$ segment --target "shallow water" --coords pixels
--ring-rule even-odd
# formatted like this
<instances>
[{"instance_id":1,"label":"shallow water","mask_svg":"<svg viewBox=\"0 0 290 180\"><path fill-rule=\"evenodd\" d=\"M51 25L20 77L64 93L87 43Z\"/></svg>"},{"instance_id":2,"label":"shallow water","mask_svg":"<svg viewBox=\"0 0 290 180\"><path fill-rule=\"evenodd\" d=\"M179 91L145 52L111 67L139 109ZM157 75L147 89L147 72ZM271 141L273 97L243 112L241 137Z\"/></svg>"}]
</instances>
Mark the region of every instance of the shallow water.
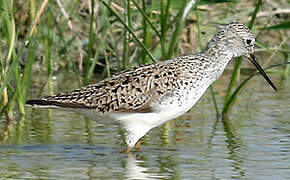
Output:
<instances>
[{"instance_id":1,"label":"shallow water","mask_svg":"<svg viewBox=\"0 0 290 180\"><path fill-rule=\"evenodd\" d=\"M255 77L244 89L240 95L231 115L228 120L216 119L210 94L206 94L191 111L165 125L151 130L142 140L141 151L130 155L120 153L125 147L123 140L123 132L117 124L108 119L97 119L88 117L84 114L73 111L68 111L40 109L33 110L28 108L26 117L15 116L16 120L7 127L3 116L0 120L0 131L7 132L8 136L1 135L2 144L0 144L0 177L16 179L95 179L99 178L120 179L230 179L234 178L255 179L290 179L290 80L279 81L279 75L275 75L274 80L280 90L276 93L259 77ZM222 97L224 93L225 85L228 81L226 76L216 84L217 90L218 105L222 106Z\"/></svg>"}]
</instances>

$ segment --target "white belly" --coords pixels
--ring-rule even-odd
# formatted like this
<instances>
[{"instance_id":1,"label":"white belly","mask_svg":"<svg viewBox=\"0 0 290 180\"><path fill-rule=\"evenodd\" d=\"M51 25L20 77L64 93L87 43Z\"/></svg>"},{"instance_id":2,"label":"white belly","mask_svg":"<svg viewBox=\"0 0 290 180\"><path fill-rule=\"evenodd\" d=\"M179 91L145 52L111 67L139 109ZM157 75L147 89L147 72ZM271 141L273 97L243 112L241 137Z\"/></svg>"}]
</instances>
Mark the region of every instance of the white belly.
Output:
<instances>
[{"instance_id":1,"label":"white belly","mask_svg":"<svg viewBox=\"0 0 290 180\"><path fill-rule=\"evenodd\" d=\"M209 67L201 71L197 71L192 77L184 76L177 80L178 89L171 93L167 96L152 103L152 107L155 111L148 113L115 113L111 114L112 117L118 120L127 132L127 143L129 147L133 147L138 140L143 136L151 129L179 116L183 114L193 107L195 104L201 97L210 85L221 75L225 68L227 63L221 63L217 66ZM228 55L232 57L232 53Z\"/></svg>"},{"instance_id":2,"label":"white belly","mask_svg":"<svg viewBox=\"0 0 290 180\"><path fill-rule=\"evenodd\" d=\"M157 102L153 103L153 107L156 111L148 113L115 113L111 114L112 117L120 122L123 127L127 132L127 144L130 146L134 146L136 140L137 140L143 136L151 129L162 124L183 114L192 108L194 105L200 98L204 93L208 87L208 85L204 85L202 88L194 89L187 89L167 98L164 98L161 102Z\"/></svg>"}]
</instances>

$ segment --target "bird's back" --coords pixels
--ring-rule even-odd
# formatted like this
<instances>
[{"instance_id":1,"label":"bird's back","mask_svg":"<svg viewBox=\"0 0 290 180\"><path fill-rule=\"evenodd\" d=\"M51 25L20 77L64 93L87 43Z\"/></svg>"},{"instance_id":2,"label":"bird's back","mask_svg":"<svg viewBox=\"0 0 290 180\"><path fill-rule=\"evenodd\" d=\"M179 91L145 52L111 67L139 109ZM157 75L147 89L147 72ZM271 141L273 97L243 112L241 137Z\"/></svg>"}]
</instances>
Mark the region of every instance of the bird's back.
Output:
<instances>
[{"instance_id":1,"label":"bird's back","mask_svg":"<svg viewBox=\"0 0 290 180\"><path fill-rule=\"evenodd\" d=\"M199 77L194 77L198 70L199 69L192 66L192 61L196 61L196 66L200 65L195 56L185 56L166 61L162 61L155 64L147 65L130 69L131 70L124 71L112 77L99 82L99 83L91 85L75 90L51 96L45 97L39 100L31 100L26 103L33 106L40 106L44 107L48 106L61 107L94 109L98 112L102 113L119 112L150 112L155 110L152 107L152 103L169 96L184 84L193 83L194 79L199 79Z\"/></svg>"}]
</instances>

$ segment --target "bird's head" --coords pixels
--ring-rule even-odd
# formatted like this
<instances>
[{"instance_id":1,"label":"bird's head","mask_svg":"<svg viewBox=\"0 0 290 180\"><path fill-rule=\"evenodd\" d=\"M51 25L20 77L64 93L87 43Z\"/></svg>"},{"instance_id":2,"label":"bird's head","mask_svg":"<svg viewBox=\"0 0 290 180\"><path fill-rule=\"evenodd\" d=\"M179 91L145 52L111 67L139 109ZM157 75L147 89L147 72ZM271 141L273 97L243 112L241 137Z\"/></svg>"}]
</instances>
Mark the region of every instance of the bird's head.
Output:
<instances>
[{"instance_id":1,"label":"bird's head","mask_svg":"<svg viewBox=\"0 0 290 180\"><path fill-rule=\"evenodd\" d=\"M276 88L270 79L266 74L262 68L258 63L255 58L254 53L255 38L253 34L250 29L246 26L238 22L234 22L219 27L219 30L214 39L213 43L214 43L224 51L233 54L233 57L245 56L250 60L265 79L276 92L277 90Z\"/></svg>"}]
</instances>

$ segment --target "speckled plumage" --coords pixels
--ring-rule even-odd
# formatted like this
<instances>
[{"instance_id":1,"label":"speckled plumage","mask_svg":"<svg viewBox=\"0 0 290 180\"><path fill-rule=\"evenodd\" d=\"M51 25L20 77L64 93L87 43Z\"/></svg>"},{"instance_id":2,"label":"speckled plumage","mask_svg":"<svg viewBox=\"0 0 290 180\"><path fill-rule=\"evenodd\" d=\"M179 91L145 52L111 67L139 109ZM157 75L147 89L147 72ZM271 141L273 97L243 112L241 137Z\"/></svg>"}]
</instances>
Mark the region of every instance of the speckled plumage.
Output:
<instances>
[{"instance_id":1,"label":"speckled plumage","mask_svg":"<svg viewBox=\"0 0 290 180\"><path fill-rule=\"evenodd\" d=\"M98 83L84 87L80 89L43 98L39 100L31 100L26 103L33 106L49 106L92 109L99 113L110 115L119 121L127 133L127 143L129 148L133 148L137 141L151 129L188 111L198 100L204 93L209 86L221 75L229 61L236 57L244 55L251 58L250 54L252 54L255 40L253 35L247 27L239 23L234 22L226 25L220 28L218 32L202 52L196 55L184 56L165 61L161 61L154 64L136 67L113 76Z\"/></svg>"},{"instance_id":2,"label":"speckled plumage","mask_svg":"<svg viewBox=\"0 0 290 180\"><path fill-rule=\"evenodd\" d=\"M204 75L202 70L208 66L205 63L201 64L199 59L204 58L204 61L211 61L208 58L200 56L185 56L170 60L156 63L151 65L140 67L136 67L104 80L96 84L91 85L75 90L68 92L42 98L41 100L50 104L62 107L83 108L89 108L94 109L98 112L102 113L119 112L150 112L155 110L150 105L152 102L161 100L167 96L171 96L174 90L179 88L184 85L189 86L199 86L199 82L203 78L191 78L195 76L200 77Z\"/></svg>"}]
</instances>

